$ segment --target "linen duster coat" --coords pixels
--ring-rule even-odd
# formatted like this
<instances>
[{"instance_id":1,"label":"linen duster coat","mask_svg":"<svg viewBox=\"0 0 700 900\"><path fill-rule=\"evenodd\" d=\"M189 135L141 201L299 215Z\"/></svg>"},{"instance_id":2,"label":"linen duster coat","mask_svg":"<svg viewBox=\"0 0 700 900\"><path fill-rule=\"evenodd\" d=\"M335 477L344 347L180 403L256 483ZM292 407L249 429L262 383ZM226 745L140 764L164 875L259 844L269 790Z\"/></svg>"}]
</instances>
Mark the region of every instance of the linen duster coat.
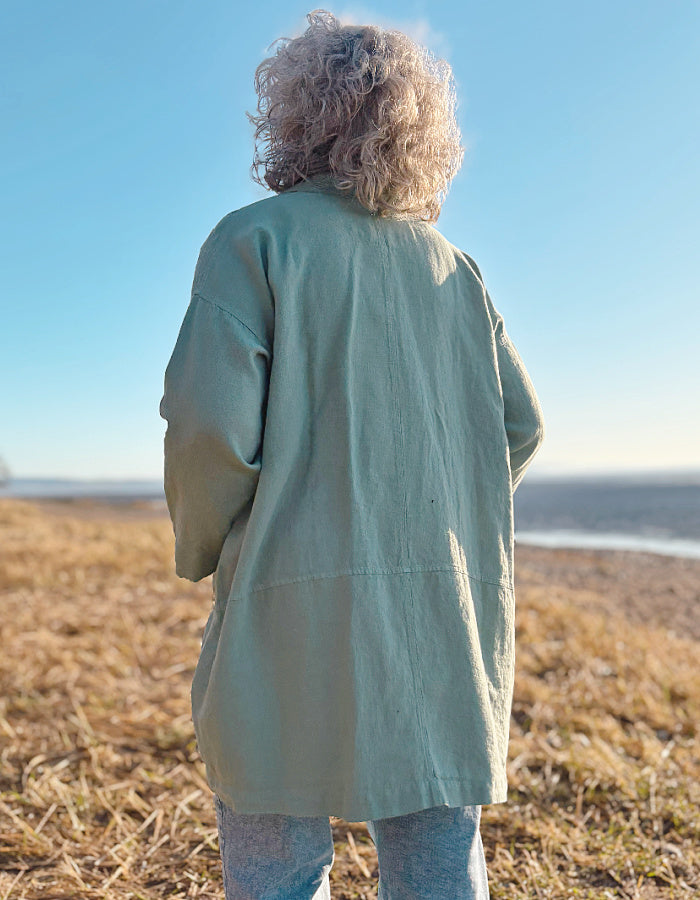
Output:
<instances>
[{"instance_id":1,"label":"linen duster coat","mask_svg":"<svg viewBox=\"0 0 700 900\"><path fill-rule=\"evenodd\" d=\"M193 720L210 787L237 812L340 816L351 822L395 816L438 805L455 806L501 802L506 799L506 755L514 670L513 491L541 440L543 423L533 386L471 259L446 241L433 226L414 219L376 217L322 176L230 214L217 225L201 249L190 302L166 375L161 413L168 423L165 440L165 488L176 537L176 573L195 582L214 572L214 600L192 686Z\"/></svg>"}]
</instances>

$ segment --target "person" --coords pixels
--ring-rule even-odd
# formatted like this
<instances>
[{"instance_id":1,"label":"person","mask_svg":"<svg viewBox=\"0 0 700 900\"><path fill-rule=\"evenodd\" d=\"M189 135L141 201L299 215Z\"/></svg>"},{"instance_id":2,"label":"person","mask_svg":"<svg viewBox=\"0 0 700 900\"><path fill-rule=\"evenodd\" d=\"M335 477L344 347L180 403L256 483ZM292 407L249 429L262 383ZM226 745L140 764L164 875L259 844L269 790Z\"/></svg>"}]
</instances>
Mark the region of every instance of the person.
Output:
<instances>
[{"instance_id":1,"label":"person","mask_svg":"<svg viewBox=\"0 0 700 900\"><path fill-rule=\"evenodd\" d=\"M316 11L302 36L282 41L257 70L255 176L276 194L231 213L218 223L201 249L188 308L165 377L165 488L176 539L176 572L195 582L213 573L214 599L192 685L193 718L198 745L215 798L226 898L328 898L333 849L329 815L366 823L378 851L380 900L486 898L489 890L479 827L481 805L506 801L506 759L514 664L513 493L543 437L543 422L535 391L472 258L449 243L433 226L462 157L451 68L398 31L342 24L328 12Z\"/></svg>"}]
</instances>

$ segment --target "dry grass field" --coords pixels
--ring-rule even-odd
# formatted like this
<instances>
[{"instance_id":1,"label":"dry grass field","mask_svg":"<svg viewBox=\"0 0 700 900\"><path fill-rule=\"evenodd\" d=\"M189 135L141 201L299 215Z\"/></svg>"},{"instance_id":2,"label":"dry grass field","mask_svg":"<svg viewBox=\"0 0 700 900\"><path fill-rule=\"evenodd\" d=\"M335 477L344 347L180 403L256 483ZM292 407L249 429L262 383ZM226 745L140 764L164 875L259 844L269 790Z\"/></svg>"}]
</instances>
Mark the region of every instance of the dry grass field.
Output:
<instances>
[{"instance_id":1,"label":"dry grass field","mask_svg":"<svg viewBox=\"0 0 700 900\"><path fill-rule=\"evenodd\" d=\"M173 576L171 524L162 512L147 505L37 504L0 499L0 900L79 898L222 898L213 806L196 751L189 714L189 686L210 601L211 584L192 585ZM700 895L700 671L698 667L700 562L622 553L589 553L518 548L518 669L510 745L510 802L485 809L482 829L493 898L640 898L690 898ZM337 859L332 873L333 899L376 898L377 859L364 824L333 820Z\"/></svg>"}]
</instances>

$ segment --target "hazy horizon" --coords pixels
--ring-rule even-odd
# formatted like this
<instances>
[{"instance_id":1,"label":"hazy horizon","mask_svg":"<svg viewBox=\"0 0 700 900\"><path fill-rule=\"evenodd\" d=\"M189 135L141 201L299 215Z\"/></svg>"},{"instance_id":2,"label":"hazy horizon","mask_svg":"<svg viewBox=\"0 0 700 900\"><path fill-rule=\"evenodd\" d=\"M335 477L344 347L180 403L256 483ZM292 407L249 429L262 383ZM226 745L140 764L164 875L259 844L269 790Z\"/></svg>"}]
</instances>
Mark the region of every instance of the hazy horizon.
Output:
<instances>
[{"instance_id":1,"label":"hazy horizon","mask_svg":"<svg viewBox=\"0 0 700 900\"><path fill-rule=\"evenodd\" d=\"M700 481L700 467L674 467L634 468L564 469L543 467L538 469L533 464L524 477L528 483L574 480L580 481L613 479L623 481L634 481L638 479L645 482L655 478L664 483L695 483ZM120 475L88 476L84 477L67 475L37 474L14 474L10 471L7 483L30 482L42 482L88 484L108 484L141 483L145 484L162 483L162 473L147 475Z\"/></svg>"}]
</instances>

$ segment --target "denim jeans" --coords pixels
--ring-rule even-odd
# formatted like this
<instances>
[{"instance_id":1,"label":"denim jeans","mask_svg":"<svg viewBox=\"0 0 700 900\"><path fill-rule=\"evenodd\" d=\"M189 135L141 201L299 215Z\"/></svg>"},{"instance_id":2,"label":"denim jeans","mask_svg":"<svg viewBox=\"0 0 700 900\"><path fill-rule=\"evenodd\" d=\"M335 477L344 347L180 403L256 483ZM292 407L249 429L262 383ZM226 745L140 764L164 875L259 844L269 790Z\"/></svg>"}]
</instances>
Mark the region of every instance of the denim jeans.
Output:
<instances>
[{"instance_id":1,"label":"denim jeans","mask_svg":"<svg viewBox=\"0 0 700 900\"><path fill-rule=\"evenodd\" d=\"M402 816L368 821L367 826L377 849L379 868L378 900L489 900L487 873L479 829L481 807L476 806L454 807L439 806ZM329 817L296 817L274 814L237 814L215 796L226 900L331 900L329 874L335 858Z\"/></svg>"}]
</instances>

